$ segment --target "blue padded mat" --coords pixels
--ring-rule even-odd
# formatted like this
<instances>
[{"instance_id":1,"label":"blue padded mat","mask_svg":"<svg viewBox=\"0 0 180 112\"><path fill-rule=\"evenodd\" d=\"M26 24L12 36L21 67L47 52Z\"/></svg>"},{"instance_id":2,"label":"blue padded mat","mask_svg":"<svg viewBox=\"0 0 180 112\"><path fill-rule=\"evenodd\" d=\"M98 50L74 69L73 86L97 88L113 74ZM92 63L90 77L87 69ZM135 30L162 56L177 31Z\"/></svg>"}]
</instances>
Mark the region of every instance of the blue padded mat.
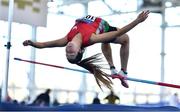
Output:
<instances>
[{"instance_id":1,"label":"blue padded mat","mask_svg":"<svg viewBox=\"0 0 180 112\"><path fill-rule=\"evenodd\" d=\"M29 106L17 104L5 103L1 103L0 106L0 111L137 111L144 111L142 112L149 111L166 111L170 112L175 111L180 111L180 109L175 107L169 106L153 107L146 107L134 106L118 105L102 104L87 104L85 105L71 104L64 105L51 107L45 107L33 106Z\"/></svg>"}]
</instances>

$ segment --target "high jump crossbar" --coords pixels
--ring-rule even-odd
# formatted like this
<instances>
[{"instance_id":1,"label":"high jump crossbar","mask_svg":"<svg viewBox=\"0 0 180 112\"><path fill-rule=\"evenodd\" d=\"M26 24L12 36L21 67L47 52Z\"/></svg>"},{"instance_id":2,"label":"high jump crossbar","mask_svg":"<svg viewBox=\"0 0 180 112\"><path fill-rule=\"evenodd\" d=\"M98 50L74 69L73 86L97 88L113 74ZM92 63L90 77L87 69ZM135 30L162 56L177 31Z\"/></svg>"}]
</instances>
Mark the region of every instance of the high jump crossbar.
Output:
<instances>
[{"instance_id":1,"label":"high jump crossbar","mask_svg":"<svg viewBox=\"0 0 180 112\"><path fill-rule=\"evenodd\" d=\"M76 69L71 68L67 67L66 67L55 65L44 63L34 61L26 60L18 58L14 58L14 60L20 61L27 62L31 63L36 64L47 66L58 68L65 69L73 71L81 72L86 73L90 73L88 71Z\"/></svg>"},{"instance_id":2,"label":"high jump crossbar","mask_svg":"<svg viewBox=\"0 0 180 112\"><path fill-rule=\"evenodd\" d=\"M144 83L149 84L157 85L162 86L174 88L179 88L180 90L180 85L171 84L169 83L159 82L147 80L139 79L135 78L125 77L121 75L109 75L109 77L114 78L122 79L131 81ZM44 63L34 61L26 60L18 58L14 58L14 60L20 61L27 62L31 63L36 64L47 66L58 68L65 69L73 71L81 72L85 73L89 73L88 71L84 70L75 69L67 67L66 67L55 65Z\"/></svg>"}]
</instances>

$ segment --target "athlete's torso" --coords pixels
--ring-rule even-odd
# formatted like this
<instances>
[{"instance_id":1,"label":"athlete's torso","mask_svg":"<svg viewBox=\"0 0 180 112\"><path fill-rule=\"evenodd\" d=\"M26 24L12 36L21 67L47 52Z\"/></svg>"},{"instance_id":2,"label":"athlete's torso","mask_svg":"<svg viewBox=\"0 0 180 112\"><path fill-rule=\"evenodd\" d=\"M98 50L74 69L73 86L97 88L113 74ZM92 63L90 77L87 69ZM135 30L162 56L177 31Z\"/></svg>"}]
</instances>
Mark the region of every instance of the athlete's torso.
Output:
<instances>
[{"instance_id":1,"label":"athlete's torso","mask_svg":"<svg viewBox=\"0 0 180 112\"><path fill-rule=\"evenodd\" d=\"M98 34L103 33L107 31L107 29L108 25L107 27L108 23L106 21L101 18L89 15L87 16L86 16L82 18L76 20L76 22L83 22L90 25L90 26L94 27L95 32L94 33Z\"/></svg>"},{"instance_id":2,"label":"athlete's torso","mask_svg":"<svg viewBox=\"0 0 180 112\"><path fill-rule=\"evenodd\" d=\"M82 45L84 46L88 46L90 45L89 41L90 43L90 38L93 33L98 34L100 34L106 32L108 28L106 27L108 27L108 23L102 19L98 17L87 15L89 16L86 16L82 18L76 20L76 23L68 34L68 41L71 41L77 33L81 33L82 39Z\"/></svg>"}]
</instances>

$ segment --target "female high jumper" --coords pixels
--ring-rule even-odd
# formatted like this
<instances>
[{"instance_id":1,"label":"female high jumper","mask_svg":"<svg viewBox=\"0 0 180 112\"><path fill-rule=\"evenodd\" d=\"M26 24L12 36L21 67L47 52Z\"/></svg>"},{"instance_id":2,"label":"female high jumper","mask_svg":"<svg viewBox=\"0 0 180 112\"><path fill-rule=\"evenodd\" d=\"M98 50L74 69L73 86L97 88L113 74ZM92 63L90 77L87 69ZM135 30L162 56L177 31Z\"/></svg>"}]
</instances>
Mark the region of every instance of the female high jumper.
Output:
<instances>
[{"instance_id":1,"label":"female high jumper","mask_svg":"<svg viewBox=\"0 0 180 112\"><path fill-rule=\"evenodd\" d=\"M25 40L23 43L24 46L30 46L41 49L42 48L62 47L66 47L65 52L66 52L66 56L68 61L73 64L76 64L86 69L91 73L95 75L94 76L98 85L102 90L101 85L102 84L103 84L112 91L112 84L113 84L110 78L109 79L109 75L101 70L102 66L95 64L96 62L100 62L102 58L99 58L100 54L99 53L85 59L82 59L85 48L94 44L98 43L102 43L102 52L106 59L110 67L111 73L111 75L115 75L119 74L125 76L126 78L127 74L127 68L129 53L129 37L126 33L140 23L146 20L150 12L150 11L146 10L148 11L143 11L138 15L136 19L131 22L127 25L121 28L117 28L112 26L108 24L109 23L101 18L89 15L82 18L76 20L75 24L66 36L62 38L55 40L44 42L34 42L30 40ZM118 72L115 68L112 57L110 43L120 44L121 45L120 50L121 70ZM129 87L127 81L123 79L120 79L123 86L127 88Z\"/></svg>"}]
</instances>

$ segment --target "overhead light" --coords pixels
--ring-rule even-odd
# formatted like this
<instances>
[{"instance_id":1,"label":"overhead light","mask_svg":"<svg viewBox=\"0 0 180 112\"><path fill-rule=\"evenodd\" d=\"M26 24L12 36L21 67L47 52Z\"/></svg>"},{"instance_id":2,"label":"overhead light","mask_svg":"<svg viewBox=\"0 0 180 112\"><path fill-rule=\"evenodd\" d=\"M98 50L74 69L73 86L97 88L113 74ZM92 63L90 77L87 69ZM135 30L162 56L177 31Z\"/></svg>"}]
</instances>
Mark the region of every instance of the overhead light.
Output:
<instances>
[{"instance_id":1,"label":"overhead light","mask_svg":"<svg viewBox=\"0 0 180 112\"><path fill-rule=\"evenodd\" d=\"M172 6L172 2L166 2L165 5L167 7L171 7Z\"/></svg>"}]
</instances>

